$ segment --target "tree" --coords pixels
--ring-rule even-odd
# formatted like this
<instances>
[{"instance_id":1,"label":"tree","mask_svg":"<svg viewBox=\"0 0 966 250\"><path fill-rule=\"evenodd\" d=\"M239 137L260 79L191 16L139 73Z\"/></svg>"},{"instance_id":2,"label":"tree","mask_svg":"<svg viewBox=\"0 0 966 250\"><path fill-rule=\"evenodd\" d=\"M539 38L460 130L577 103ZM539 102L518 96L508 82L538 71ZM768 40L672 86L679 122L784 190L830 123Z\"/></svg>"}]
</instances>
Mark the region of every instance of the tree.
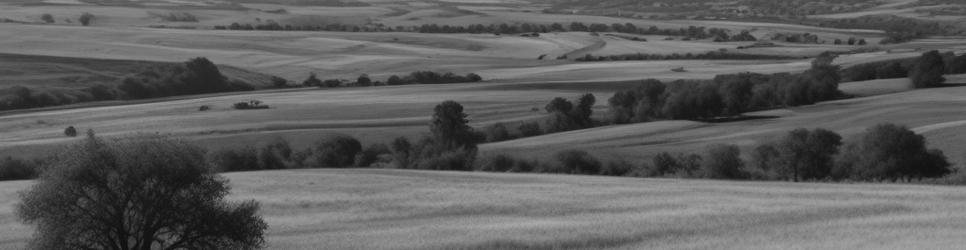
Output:
<instances>
[{"instance_id":1,"label":"tree","mask_svg":"<svg viewBox=\"0 0 966 250\"><path fill-rule=\"evenodd\" d=\"M64 134L69 137L76 137L77 135L77 131L75 127L73 126L69 126L64 130Z\"/></svg>"},{"instance_id":2,"label":"tree","mask_svg":"<svg viewBox=\"0 0 966 250\"><path fill-rule=\"evenodd\" d=\"M948 72L946 73L953 74L961 74L966 73L966 54L961 55L953 57L950 61L946 66Z\"/></svg>"},{"instance_id":3,"label":"tree","mask_svg":"<svg viewBox=\"0 0 966 250\"><path fill-rule=\"evenodd\" d=\"M477 139L475 134L469 124L468 115L463 112L464 108L461 104L451 101L445 101L434 108L434 114L430 125L430 129L434 140L437 144L445 149L454 149L462 147L475 148L477 143Z\"/></svg>"},{"instance_id":4,"label":"tree","mask_svg":"<svg viewBox=\"0 0 966 250\"><path fill-rule=\"evenodd\" d=\"M310 86L325 87L320 79L318 79L316 74L313 72L311 72L307 79L305 79L302 83L303 86Z\"/></svg>"},{"instance_id":5,"label":"tree","mask_svg":"<svg viewBox=\"0 0 966 250\"><path fill-rule=\"evenodd\" d=\"M935 87L941 85L946 79L942 76L946 72L944 61L938 51L933 50L925 53L921 56L916 65L914 65L910 73L910 78L915 88L920 88Z\"/></svg>"},{"instance_id":6,"label":"tree","mask_svg":"<svg viewBox=\"0 0 966 250\"><path fill-rule=\"evenodd\" d=\"M823 129L816 129L812 131L802 128L791 131L777 143L775 147L778 152L778 164L774 167L778 175L794 181L813 179L821 179L829 176L833 167L833 158L841 145L841 136L831 131Z\"/></svg>"},{"instance_id":7,"label":"tree","mask_svg":"<svg viewBox=\"0 0 966 250\"><path fill-rule=\"evenodd\" d=\"M83 26L87 26L91 24L95 17L93 14L88 13L84 12L78 19L78 20Z\"/></svg>"},{"instance_id":8,"label":"tree","mask_svg":"<svg viewBox=\"0 0 966 250\"><path fill-rule=\"evenodd\" d=\"M578 100L576 107L572 109L571 114L576 122L581 126L585 128L592 127L593 125L593 121L591 117L593 113L593 107L596 101L596 97L592 94L588 93L581 96Z\"/></svg>"},{"instance_id":9,"label":"tree","mask_svg":"<svg viewBox=\"0 0 966 250\"><path fill-rule=\"evenodd\" d=\"M400 77L396 75L393 75L389 77L387 81L387 85L401 85L406 84L404 80Z\"/></svg>"},{"instance_id":10,"label":"tree","mask_svg":"<svg viewBox=\"0 0 966 250\"><path fill-rule=\"evenodd\" d=\"M874 126L866 130L866 133L848 143L843 151L836 160L836 165L832 175L837 179L872 180L890 180L895 181L901 179L940 177L951 172L950 165L941 151L927 148L925 138L902 126L887 123Z\"/></svg>"},{"instance_id":11,"label":"tree","mask_svg":"<svg viewBox=\"0 0 966 250\"><path fill-rule=\"evenodd\" d=\"M662 176L670 174L674 172L675 170L680 168L680 165L674 156L666 152L662 152L652 158L652 169L649 170L648 176Z\"/></svg>"},{"instance_id":12,"label":"tree","mask_svg":"<svg viewBox=\"0 0 966 250\"><path fill-rule=\"evenodd\" d=\"M405 137L398 137L394 139L390 146L393 153L394 160L398 168L406 168L409 164L410 151L412 150L412 145L409 140Z\"/></svg>"},{"instance_id":13,"label":"tree","mask_svg":"<svg viewBox=\"0 0 966 250\"><path fill-rule=\"evenodd\" d=\"M41 16L41 20L45 22L46 23L54 23L55 21L54 17L51 14L47 13L46 13Z\"/></svg>"},{"instance_id":14,"label":"tree","mask_svg":"<svg viewBox=\"0 0 966 250\"><path fill-rule=\"evenodd\" d=\"M568 100L564 98L560 97L556 97L549 102L545 107L546 113L552 114L556 112L565 113L570 113L573 108L573 104Z\"/></svg>"},{"instance_id":15,"label":"tree","mask_svg":"<svg viewBox=\"0 0 966 250\"><path fill-rule=\"evenodd\" d=\"M263 234L268 225L257 215L260 206L254 201L230 202L225 199L230 190L227 180L211 172L205 163L203 149L180 140L154 135L146 135L120 140L104 141L89 133L88 138L62 151L34 185L21 195L22 201L17 207L18 215L27 223L36 225L36 234L29 247L39 249L255 249L264 245Z\"/></svg>"},{"instance_id":16,"label":"tree","mask_svg":"<svg viewBox=\"0 0 966 250\"><path fill-rule=\"evenodd\" d=\"M556 153L555 157L562 165L562 169L565 173L572 174L594 175L599 173L601 168L601 164L599 160L588 153L580 150L567 150Z\"/></svg>"},{"instance_id":17,"label":"tree","mask_svg":"<svg viewBox=\"0 0 966 250\"><path fill-rule=\"evenodd\" d=\"M187 70L184 81L187 93L209 93L222 91L226 91L231 89L226 79L215 64L206 58L202 57L196 57L184 63Z\"/></svg>"},{"instance_id":18,"label":"tree","mask_svg":"<svg viewBox=\"0 0 966 250\"><path fill-rule=\"evenodd\" d=\"M354 166L355 156L363 150L361 143L356 139L350 136L344 135L331 135L321 140L316 143L316 160L319 167L340 168Z\"/></svg>"},{"instance_id":19,"label":"tree","mask_svg":"<svg viewBox=\"0 0 966 250\"><path fill-rule=\"evenodd\" d=\"M372 82L368 75L366 74L361 74L357 79L356 84L359 86L372 86Z\"/></svg>"},{"instance_id":20,"label":"tree","mask_svg":"<svg viewBox=\"0 0 966 250\"><path fill-rule=\"evenodd\" d=\"M717 179L736 179L743 178L744 174L742 169L744 165L743 161L740 157L740 149L735 145L731 145L715 144L717 145L712 145L707 148L707 154L702 165L703 175L706 178Z\"/></svg>"}]
</instances>

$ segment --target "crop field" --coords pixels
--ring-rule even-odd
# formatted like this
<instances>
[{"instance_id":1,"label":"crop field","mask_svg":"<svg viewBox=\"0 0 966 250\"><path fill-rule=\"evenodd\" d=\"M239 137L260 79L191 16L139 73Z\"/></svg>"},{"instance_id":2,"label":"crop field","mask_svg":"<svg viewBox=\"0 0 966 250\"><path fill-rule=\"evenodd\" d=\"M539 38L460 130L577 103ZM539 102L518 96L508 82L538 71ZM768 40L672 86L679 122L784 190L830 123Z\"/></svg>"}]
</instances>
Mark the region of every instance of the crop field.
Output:
<instances>
[{"instance_id":1,"label":"crop field","mask_svg":"<svg viewBox=\"0 0 966 250\"><path fill-rule=\"evenodd\" d=\"M282 171L226 174L233 186L232 200L255 199L262 203L263 215L269 225L266 237L268 249L316 249L320 246L342 249L488 249L496 248L567 249L903 249L911 248L954 249L966 243L960 235L966 233L966 194L956 187L881 184L847 184L744 182L618 178L579 176L426 172L394 170L288 170ZM16 190L29 187L30 181L0 182L0 249L22 248L30 234L29 227L19 224L12 213Z\"/></svg>"},{"instance_id":2,"label":"crop field","mask_svg":"<svg viewBox=\"0 0 966 250\"><path fill-rule=\"evenodd\" d=\"M464 107L471 127L478 129L502 122L514 133L519 123L544 121L546 104L557 96L573 100L588 92L596 97L592 118L602 122L610 121L608 99L644 80L712 80L716 75L741 73L799 73L811 68L813 59L824 52L836 52L832 64L845 67L921 56L924 52L966 53L966 40L962 36L919 36L899 44L879 44L898 35L884 30L838 29L803 25L821 20L884 14L928 20L964 20L948 14L933 14L954 5L927 5L915 0L883 0L854 11L835 10L770 19L717 17L709 13L727 13L728 1L713 11L682 17L645 17L641 13L607 14L605 2L587 1L601 10L570 10L564 0L0 0L0 98L8 108L41 107L0 112L0 159L45 157L84 137L65 137L65 128L90 129L105 139L144 133L170 134L208 150L262 145L281 137L297 151L313 146L326 135L349 134L364 146L428 134L433 110L441 101L454 100ZM223 174L232 183L231 201L255 199L268 226L266 249L958 249L966 245L966 194L961 187L884 183L741 182L551 174L409 171L399 169L287 169ZM899 123L924 136L928 147L942 150L957 171L966 171L966 74L946 74L946 87L913 89L912 80L905 78L840 83L839 89L850 98L756 112L727 122L665 120L645 123L610 125L478 145L480 158L498 154L558 163L554 155L569 148L586 151L607 164L622 161L640 167L659 153L704 153L710 144L736 144L747 163L754 146L773 141L794 128L827 128L850 140L875 124ZM119 85L121 80L158 65L182 63L197 56L211 59L228 80L244 80L265 87L276 75L298 85L312 73L322 80L349 79L341 87L262 89L248 92L181 91L205 88L198 83L162 77L127 83L134 89L113 92L111 100L63 105L41 104L30 92L2 92L13 86L26 86L43 94L93 91L95 85ZM762 42L731 42L702 35L665 35L656 32L506 32L496 27L485 33L440 33L398 32L422 25L632 24L641 28L686 29L695 26L726 29L732 35L747 31ZM33 181L0 181L0 249L24 249L34 229L19 222L14 206ZM385 83L391 75L408 76L413 71L476 73L484 79L473 83L357 87L352 81L364 74ZM710 52L784 56L779 60L649 60L583 62L585 56L703 54ZM221 25L295 25L284 31L227 29ZM210 69L160 73L188 79L214 79L202 74ZM777 34L801 37L804 33L818 35L818 42L770 39ZM261 101L268 109L236 109L237 102ZM865 39L866 45L833 45L834 40ZM82 12L95 16L90 25L79 24ZM137 96L137 86L164 94ZM796 95L783 84L773 95ZM898 72L859 72L879 76Z\"/></svg>"}]
</instances>

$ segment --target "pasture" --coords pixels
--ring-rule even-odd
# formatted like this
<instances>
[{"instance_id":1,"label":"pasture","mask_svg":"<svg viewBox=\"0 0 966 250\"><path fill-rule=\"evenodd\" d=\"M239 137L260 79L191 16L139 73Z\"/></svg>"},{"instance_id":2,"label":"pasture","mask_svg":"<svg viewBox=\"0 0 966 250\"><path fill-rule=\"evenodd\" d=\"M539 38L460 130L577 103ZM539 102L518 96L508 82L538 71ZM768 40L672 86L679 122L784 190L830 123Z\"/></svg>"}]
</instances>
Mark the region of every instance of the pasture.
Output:
<instances>
[{"instance_id":1,"label":"pasture","mask_svg":"<svg viewBox=\"0 0 966 250\"><path fill-rule=\"evenodd\" d=\"M348 169L344 170L294 170L226 174L234 188L230 199L254 199L262 203L262 214L269 226L266 236L268 249L316 249L320 246L336 249L708 249L954 249L966 243L961 236L966 225L966 197L958 187L881 184L845 184L791 183L619 178L579 176ZM28 187L30 181L0 182L0 249L22 248L32 229L18 223L12 212L16 191Z\"/></svg>"}]
</instances>

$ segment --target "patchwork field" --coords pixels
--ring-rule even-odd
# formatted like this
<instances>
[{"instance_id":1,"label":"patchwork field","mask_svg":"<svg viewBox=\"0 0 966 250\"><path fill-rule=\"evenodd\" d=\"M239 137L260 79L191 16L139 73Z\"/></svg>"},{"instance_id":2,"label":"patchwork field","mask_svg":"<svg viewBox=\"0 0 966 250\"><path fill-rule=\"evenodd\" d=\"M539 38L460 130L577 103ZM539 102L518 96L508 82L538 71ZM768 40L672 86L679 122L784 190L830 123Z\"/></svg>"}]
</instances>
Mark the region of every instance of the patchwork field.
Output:
<instances>
[{"instance_id":1,"label":"patchwork field","mask_svg":"<svg viewBox=\"0 0 966 250\"><path fill-rule=\"evenodd\" d=\"M516 174L498 174L384 170L292 170L226 174L233 186L232 200L257 199L262 205L262 214L269 226L266 237L268 249L316 249L320 246L337 249L743 249L955 249L966 243L961 236L966 225L966 195L957 187L880 184L842 184L703 181ZM18 223L12 212L17 190L28 188L30 181L0 182L0 249L22 248L30 234L30 228Z\"/></svg>"}]
</instances>

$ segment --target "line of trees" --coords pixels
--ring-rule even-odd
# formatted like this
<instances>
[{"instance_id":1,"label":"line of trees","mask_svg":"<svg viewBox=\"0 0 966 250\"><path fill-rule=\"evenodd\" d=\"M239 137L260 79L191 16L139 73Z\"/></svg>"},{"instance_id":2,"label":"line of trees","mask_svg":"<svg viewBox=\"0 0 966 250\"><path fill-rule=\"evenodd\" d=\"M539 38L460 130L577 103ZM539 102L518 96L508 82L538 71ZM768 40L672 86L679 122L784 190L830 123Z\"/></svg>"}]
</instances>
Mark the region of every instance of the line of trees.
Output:
<instances>
[{"instance_id":1,"label":"line of trees","mask_svg":"<svg viewBox=\"0 0 966 250\"><path fill-rule=\"evenodd\" d=\"M694 81L678 80L671 84L666 84L654 79L645 80L642 84L635 88L615 93L608 101L614 123L622 123L643 122L666 119L687 119L710 120L722 117L731 117L738 116L745 112L765 109L782 106L796 106L812 104L821 101L836 99L842 96L838 89L839 79L839 67L831 64L834 57L826 54L812 61L812 68L800 74L789 74L785 73L768 75L751 73L716 76L713 81Z\"/></svg>"},{"instance_id":2,"label":"line of trees","mask_svg":"<svg viewBox=\"0 0 966 250\"><path fill-rule=\"evenodd\" d=\"M256 89L252 84L241 80L231 80L224 76L213 62L203 57L198 57L181 64L166 64L149 68L130 76L124 78L116 85L99 84L86 88L73 91L61 92L53 92L20 86L16 86L0 90L0 111L7 110L54 106L94 101L153 98L180 95L199 94L234 91L247 91ZM285 79L274 77L272 88L278 88L289 87Z\"/></svg>"},{"instance_id":3,"label":"line of trees","mask_svg":"<svg viewBox=\"0 0 966 250\"><path fill-rule=\"evenodd\" d=\"M700 26L690 26L686 28L669 28L661 29L656 26L644 27L639 27L631 23L618 23L608 24L598 23L586 24L581 22L542 24L527 23L475 24L464 26L452 25L425 24L418 26L401 26L391 27L380 24L358 25L336 23L323 25L283 25L271 19L255 25L235 23L225 26L215 26L214 28L220 30L258 30L281 31L329 31L352 32L407 32L430 33L465 33L480 34L484 33L503 34L566 32L612 32L645 35L681 36L693 39L712 39L719 42L732 41L758 41L749 31L742 31L736 34L731 34L727 29L719 28L711 28Z\"/></svg>"},{"instance_id":4,"label":"line of trees","mask_svg":"<svg viewBox=\"0 0 966 250\"><path fill-rule=\"evenodd\" d=\"M920 88L940 86L944 81L943 74L961 74L966 73L966 54L957 56L952 52L941 53L935 50L923 53L920 57L914 58L900 59L868 63L861 64L842 69L841 73L844 81L862 81L880 79L885 79L904 78L908 77L912 80L914 87Z\"/></svg>"},{"instance_id":5,"label":"line of trees","mask_svg":"<svg viewBox=\"0 0 966 250\"><path fill-rule=\"evenodd\" d=\"M702 53L688 53L682 54L678 53L666 54L657 54L635 53L601 56L595 56L591 54L586 54L585 56L576 58L573 60L583 62L606 61L637 61L660 60L778 60L801 59L802 57L798 56L776 55L753 54L737 53L730 53L726 51L709 51Z\"/></svg>"},{"instance_id":6,"label":"line of trees","mask_svg":"<svg viewBox=\"0 0 966 250\"><path fill-rule=\"evenodd\" d=\"M461 83L478 82L484 80L481 76L475 73L469 73L465 75L458 75L450 72L442 73L431 71L416 71L401 77L397 75L390 76L385 82L381 81L373 81L367 74L363 74L353 81L341 79L334 79L320 80L315 73L311 73L302 83L303 86L314 86L323 88L346 87L356 87L408 85L411 84L440 84Z\"/></svg>"}]
</instances>

